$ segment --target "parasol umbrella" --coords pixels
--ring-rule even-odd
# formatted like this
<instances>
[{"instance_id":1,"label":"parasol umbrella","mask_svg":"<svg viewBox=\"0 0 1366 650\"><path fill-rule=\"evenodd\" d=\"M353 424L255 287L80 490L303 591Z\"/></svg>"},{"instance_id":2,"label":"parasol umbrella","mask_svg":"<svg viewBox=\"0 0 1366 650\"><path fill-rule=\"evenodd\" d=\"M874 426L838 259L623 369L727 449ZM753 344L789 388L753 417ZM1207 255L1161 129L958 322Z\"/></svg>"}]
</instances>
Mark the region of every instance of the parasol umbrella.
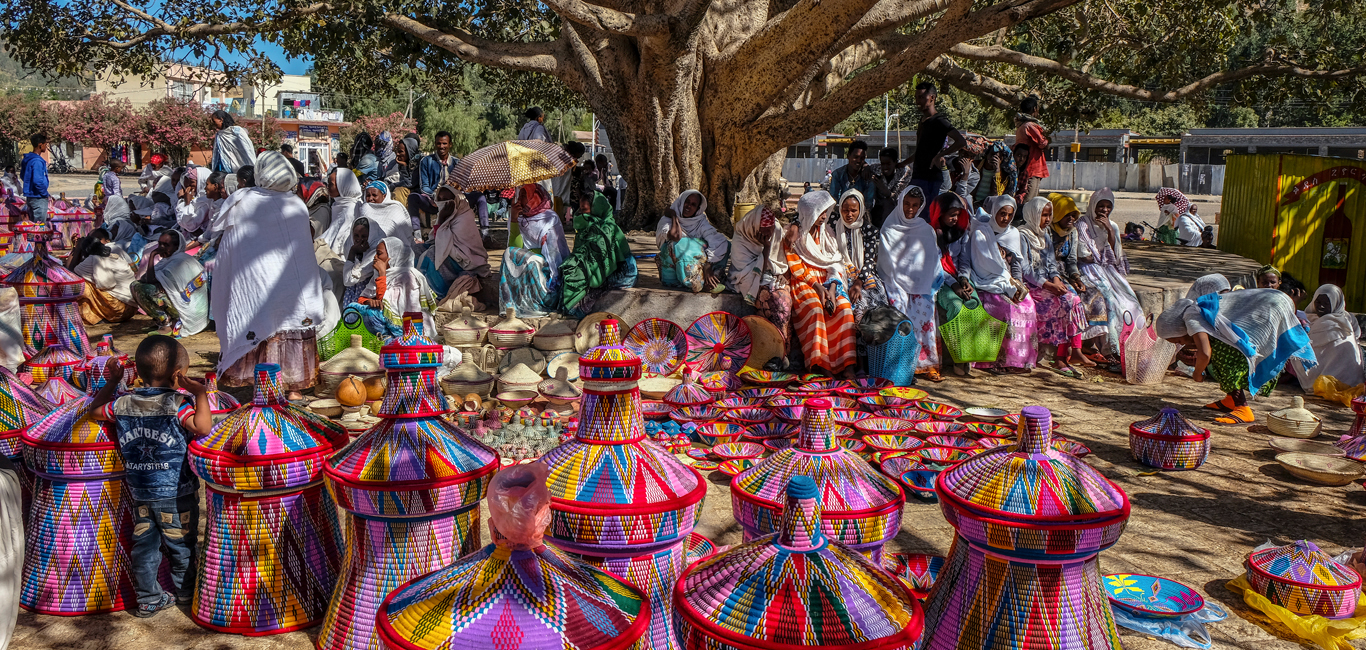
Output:
<instances>
[{"instance_id":1,"label":"parasol umbrella","mask_svg":"<svg viewBox=\"0 0 1366 650\"><path fill-rule=\"evenodd\" d=\"M450 182L467 192L502 189L554 178L563 174L574 166L576 161L558 144L535 140L513 140L484 147L473 152L459 161L451 175Z\"/></svg>"}]
</instances>

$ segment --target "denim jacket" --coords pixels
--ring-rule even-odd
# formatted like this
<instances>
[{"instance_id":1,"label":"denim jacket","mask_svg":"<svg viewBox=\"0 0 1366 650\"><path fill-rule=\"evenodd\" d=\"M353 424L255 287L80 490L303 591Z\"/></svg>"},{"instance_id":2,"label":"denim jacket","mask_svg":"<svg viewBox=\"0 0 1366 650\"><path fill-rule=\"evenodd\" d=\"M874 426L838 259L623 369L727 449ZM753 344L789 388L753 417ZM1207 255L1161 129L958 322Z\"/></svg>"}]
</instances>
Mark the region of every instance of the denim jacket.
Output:
<instances>
[{"instance_id":1,"label":"denim jacket","mask_svg":"<svg viewBox=\"0 0 1366 650\"><path fill-rule=\"evenodd\" d=\"M126 469L126 480L134 501L145 502L172 499L194 493L198 488L198 478L191 472L187 460L189 436L181 423L194 415L193 404L188 397L170 388L139 388L109 404L106 412L116 424L118 446Z\"/></svg>"},{"instance_id":2,"label":"denim jacket","mask_svg":"<svg viewBox=\"0 0 1366 650\"><path fill-rule=\"evenodd\" d=\"M436 190L442 182L443 176L442 164L435 154L430 154L422 158L419 163L419 192L432 197ZM457 157L451 154L449 166L445 176L453 172L458 161Z\"/></svg>"}]
</instances>

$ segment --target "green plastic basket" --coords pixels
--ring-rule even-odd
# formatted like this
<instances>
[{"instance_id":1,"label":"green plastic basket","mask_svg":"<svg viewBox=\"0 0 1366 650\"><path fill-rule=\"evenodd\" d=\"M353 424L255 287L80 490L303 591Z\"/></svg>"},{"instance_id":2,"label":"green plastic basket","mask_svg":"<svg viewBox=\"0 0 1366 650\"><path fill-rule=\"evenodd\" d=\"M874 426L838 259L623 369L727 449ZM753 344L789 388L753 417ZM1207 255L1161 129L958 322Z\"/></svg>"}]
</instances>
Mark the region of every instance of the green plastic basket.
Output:
<instances>
[{"instance_id":1,"label":"green plastic basket","mask_svg":"<svg viewBox=\"0 0 1366 650\"><path fill-rule=\"evenodd\" d=\"M359 311L351 307L342 310L342 316L335 330L327 336L318 338L317 343L319 361L326 361L350 345L352 335L361 335L363 347L378 354L383 343L381 338L368 330Z\"/></svg>"},{"instance_id":2,"label":"green plastic basket","mask_svg":"<svg viewBox=\"0 0 1366 650\"><path fill-rule=\"evenodd\" d=\"M940 326L939 333L948 351L955 363L982 362L995 362L998 356L1008 327L1006 323L990 315L981 304L979 300L964 301L963 307L954 318Z\"/></svg>"}]
</instances>

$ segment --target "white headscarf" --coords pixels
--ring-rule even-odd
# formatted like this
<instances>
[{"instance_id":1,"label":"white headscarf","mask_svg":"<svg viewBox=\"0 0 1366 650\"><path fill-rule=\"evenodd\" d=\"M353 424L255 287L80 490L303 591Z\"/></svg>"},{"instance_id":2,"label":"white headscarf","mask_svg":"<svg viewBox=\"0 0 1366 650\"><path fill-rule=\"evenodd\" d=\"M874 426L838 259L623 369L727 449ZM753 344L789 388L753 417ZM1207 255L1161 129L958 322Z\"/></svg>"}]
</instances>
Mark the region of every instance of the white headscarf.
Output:
<instances>
[{"instance_id":1,"label":"white headscarf","mask_svg":"<svg viewBox=\"0 0 1366 650\"><path fill-rule=\"evenodd\" d=\"M211 199L207 197L206 187L210 173L207 169L198 168L196 179L196 196L193 203L183 210L178 210L178 225L185 232L189 233L198 231L208 223L214 213L223 203L223 199Z\"/></svg>"},{"instance_id":2,"label":"white headscarf","mask_svg":"<svg viewBox=\"0 0 1366 650\"><path fill-rule=\"evenodd\" d=\"M1085 215L1080 219L1077 227L1082 231L1083 240L1091 251L1090 255L1097 261L1117 267L1123 258L1123 253L1119 228L1112 218L1108 221L1110 233L1102 232L1096 220L1096 208L1101 201L1109 201L1113 209L1115 202L1114 193L1108 188L1102 188L1091 195ZM1107 247L1105 243L1108 237L1114 243ZM1107 254L1104 248L1110 248Z\"/></svg>"},{"instance_id":3,"label":"white headscarf","mask_svg":"<svg viewBox=\"0 0 1366 650\"><path fill-rule=\"evenodd\" d=\"M1048 239L1041 226L1042 214L1045 208L1051 206L1051 202L1046 197L1037 197L1025 203L1022 209L1022 218L1025 223L1017 229L1024 241L1033 249L1043 250L1046 246Z\"/></svg>"},{"instance_id":4,"label":"white headscarf","mask_svg":"<svg viewBox=\"0 0 1366 650\"><path fill-rule=\"evenodd\" d=\"M381 203L373 203L365 202L360 204L356 211L356 218L364 217L368 219L373 227L377 222L387 236L397 237L408 242L413 242L412 222L406 208L393 199L387 187L383 186L384 197Z\"/></svg>"},{"instance_id":5,"label":"white headscarf","mask_svg":"<svg viewBox=\"0 0 1366 650\"><path fill-rule=\"evenodd\" d=\"M1317 289L1310 303L1312 308L1320 295L1328 296L1331 311L1323 316L1310 312L1309 338L1320 365L1312 368L1302 368L1302 364L1297 365L1296 370L1302 388L1307 392L1312 392L1314 380L1323 375L1331 376L1348 385L1360 384L1363 380L1363 358L1358 342L1361 332L1357 319L1345 310L1345 296L1340 288L1331 284L1324 284Z\"/></svg>"},{"instance_id":6,"label":"white headscarf","mask_svg":"<svg viewBox=\"0 0 1366 650\"><path fill-rule=\"evenodd\" d=\"M1212 293L1223 293L1231 290L1230 282L1221 274L1216 273L1203 276L1197 279L1191 286L1185 296L1186 299L1195 300L1202 296Z\"/></svg>"},{"instance_id":7,"label":"white headscarf","mask_svg":"<svg viewBox=\"0 0 1366 650\"><path fill-rule=\"evenodd\" d=\"M222 226L210 300L210 310L216 323L221 353L218 369L225 370L261 343L281 332L315 329L324 319L322 290L309 232L308 210L302 201L290 191L270 189L282 184L269 173L263 179L258 169L260 186L238 190L231 205L225 205L219 216ZM295 174L286 161L285 166L291 187Z\"/></svg>"},{"instance_id":8,"label":"white headscarf","mask_svg":"<svg viewBox=\"0 0 1366 650\"><path fill-rule=\"evenodd\" d=\"M708 204L705 197L698 190L690 189L681 193L672 204L671 208L678 217L684 237L701 239L706 242L707 263L715 264L725 259L729 252L730 241L711 224L705 214ZM656 246L663 246L668 239L668 233L672 223L668 217L660 219L656 232ZM684 217L684 204L689 196L696 194L701 201L694 217Z\"/></svg>"},{"instance_id":9,"label":"white headscarf","mask_svg":"<svg viewBox=\"0 0 1366 650\"><path fill-rule=\"evenodd\" d=\"M344 270L343 281L346 287L372 283L374 276L373 262L377 251L377 245L384 239L391 236L383 227L367 218L368 230L368 247L361 260L357 261L347 258L344 263ZM353 244L353 238L348 238L347 248L348 252ZM368 289L365 295L373 296L373 289Z\"/></svg>"},{"instance_id":10,"label":"white headscarf","mask_svg":"<svg viewBox=\"0 0 1366 650\"><path fill-rule=\"evenodd\" d=\"M552 209L548 208L534 214L519 213L518 224L522 234L524 247L528 249L538 249L546 264L547 271L552 278L559 277L559 267L570 254L569 249L561 220ZM514 201L522 202L524 190L539 194L537 198L541 203L553 205L547 191L533 184L529 190L525 186L518 188ZM521 269L513 269L515 278Z\"/></svg>"},{"instance_id":11,"label":"white headscarf","mask_svg":"<svg viewBox=\"0 0 1366 650\"><path fill-rule=\"evenodd\" d=\"M339 196L333 198L331 206L331 224L320 236L337 255L344 255L351 232L360 204L363 200L363 191L353 172L346 168L337 168L334 173Z\"/></svg>"},{"instance_id":12,"label":"white headscarf","mask_svg":"<svg viewBox=\"0 0 1366 650\"><path fill-rule=\"evenodd\" d=\"M914 215L906 215L903 208L906 197L912 194L919 196L924 206L924 193L919 187L912 185L905 188L896 199L893 209L884 222L879 239L877 274L892 306L903 311L907 309L911 296L931 294L941 265L935 230L926 220Z\"/></svg>"},{"instance_id":13,"label":"white headscarf","mask_svg":"<svg viewBox=\"0 0 1366 650\"><path fill-rule=\"evenodd\" d=\"M198 260L185 252L187 239L182 233L171 231L179 242L177 252L169 257L158 261L154 267L155 276L169 299L174 303L181 319L181 335L191 335L199 333L207 326L209 319L208 289L203 267Z\"/></svg>"},{"instance_id":14,"label":"white headscarf","mask_svg":"<svg viewBox=\"0 0 1366 650\"><path fill-rule=\"evenodd\" d=\"M106 201L104 208L104 221L106 225L118 220L125 220L129 219L131 213L128 206L128 200L122 196L110 196Z\"/></svg>"},{"instance_id":15,"label":"white headscarf","mask_svg":"<svg viewBox=\"0 0 1366 650\"><path fill-rule=\"evenodd\" d=\"M1001 246L1018 254L1020 245L1018 231L1012 226L1000 227L995 220L995 214L1006 206L1015 207L1015 200L1007 195L989 197L985 204L987 215L986 220L976 219L973 224L971 247L971 280L974 287L995 294L1014 294L1015 288L1011 281L1010 268L1000 251Z\"/></svg>"},{"instance_id":16,"label":"white headscarf","mask_svg":"<svg viewBox=\"0 0 1366 650\"><path fill-rule=\"evenodd\" d=\"M753 303L762 287L763 273L766 259L771 273L775 275L785 273L788 268L782 244L781 225L774 214L774 229L767 241L760 240L761 225L766 208L759 204L735 224L734 237L731 243L729 279L732 287L749 303Z\"/></svg>"},{"instance_id":17,"label":"white headscarf","mask_svg":"<svg viewBox=\"0 0 1366 650\"><path fill-rule=\"evenodd\" d=\"M862 269L864 257L864 244L861 231L867 215L865 198L861 192L851 188L843 193L838 199L835 210L830 217L840 250L846 255L848 263L857 268ZM842 207L848 198L854 198L859 206L858 216L853 224L845 224L842 215Z\"/></svg>"},{"instance_id":18,"label":"white headscarf","mask_svg":"<svg viewBox=\"0 0 1366 650\"><path fill-rule=\"evenodd\" d=\"M298 177L288 158L276 151L268 151L260 154L255 165L255 174L256 186L270 190L286 192L293 191L298 182Z\"/></svg>"},{"instance_id":19,"label":"white headscarf","mask_svg":"<svg viewBox=\"0 0 1366 650\"><path fill-rule=\"evenodd\" d=\"M434 201L437 208L438 219L446 203L454 203L454 213L438 225L433 235L435 247L433 260L439 269L447 258L451 258L465 271L486 278L489 274L488 254L484 247L481 234L479 230L478 217L463 193L444 186L443 187L455 194L455 199L448 201ZM434 196L439 194L443 188L438 188Z\"/></svg>"},{"instance_id":20,"label":"white headscarf","mask_svg":"<svg viewBox=\"0 0 1366 650\"><path fill-rule=\"evenodd\" d=\"M130 287L131 283L137 281L137 276L131 268L132 263L121 247L112 241L107 245L111 252L108 256L92 254L83 259L73 270L76 274L91 282L96 289L106 292L124 304L135 304Z\"/></svg>"},{"instance_id":21,"label":"white headscarf","mask_svg":"<svg viewBox=\"0 0 1366 650\"><path fill-rule=\"evenodd\" d=\"M424 275L414 267L414 257L410 245L395 237L386 237L381 241L386 247L389 258L389 265L386 272L386 286L384 301L387 307L400 317L407 312L422 312L425 322L432 318L428 307L435 302L435 297Z\"/></svg>"},{"instance_id":22,"label":"white headscarf","mask_svg":"<svg viewBox=\"0 0 1366 650\"><path fill-rule=\"evenodd\" d=\"M831 232L815 231L822 236L819 243L811 233L820 216L827 214L837 204L828 192L820 190L803 195L799 200L798 211L800 232L797 238L794 253L807 265L825 272L827 279L845 280L846 272L844 257Z\"/></svg>"},{"instance_id":23,"label":"white headscarf","mask_svg":"<svg viewBox=\"0 0 1366 650\"><path fill-rule=\"evenodd\" d=\"M234 174L241 166L257 164L258 160L254 146L247 131L244 127L234 125L219 130L215 136L214 147L214 153L225 170Z\"/></svg>"}]
</instances>

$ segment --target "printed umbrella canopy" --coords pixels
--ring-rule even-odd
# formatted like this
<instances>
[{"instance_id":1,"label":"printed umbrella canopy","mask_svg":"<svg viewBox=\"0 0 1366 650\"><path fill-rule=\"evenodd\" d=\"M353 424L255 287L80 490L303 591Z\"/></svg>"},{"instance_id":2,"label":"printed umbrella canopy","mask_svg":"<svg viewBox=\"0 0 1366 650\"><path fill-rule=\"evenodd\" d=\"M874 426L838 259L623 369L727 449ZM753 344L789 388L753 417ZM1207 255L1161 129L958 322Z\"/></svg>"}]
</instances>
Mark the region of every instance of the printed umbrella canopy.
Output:
<instances>
[{"instance_id":1,"label":"printed umbrella canopy","mask_svg":"<svg viewBox=\"0 0 1366 650\"><path fill-rule=\"evenodd\" d=\"M508 188L558 177L573 167L576 161L558 144L529 140L513 140L487 146L473 152L459 161L449 181L465 191L482 191Z\"/></svg>"}]
</instances>

